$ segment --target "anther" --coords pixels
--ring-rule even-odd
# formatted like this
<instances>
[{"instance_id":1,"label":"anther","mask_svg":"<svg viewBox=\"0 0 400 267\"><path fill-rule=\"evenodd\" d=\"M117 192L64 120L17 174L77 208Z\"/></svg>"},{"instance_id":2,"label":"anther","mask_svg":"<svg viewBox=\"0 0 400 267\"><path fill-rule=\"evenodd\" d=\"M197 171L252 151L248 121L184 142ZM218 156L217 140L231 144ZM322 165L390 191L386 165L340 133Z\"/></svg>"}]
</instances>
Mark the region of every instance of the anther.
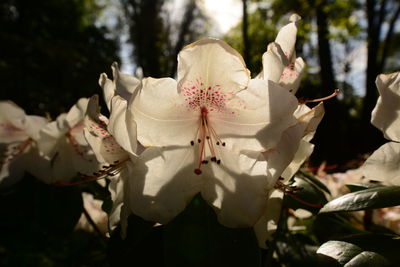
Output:
<instances>
[{"instance_id":1,"label":"anther","mask_svg":"<svg viewBox=\"0 0 400 267\"><path fill-rule=\"evenodd\" d=\"M204 160L203 159L202 164L208 164L208 160Z\"/></svg>"},{"instance_id":2,"label":"anther","mask_svg":"<svg viewBox=\"0 0 400 267\"><path fill-rule=\"evenodd\" d=\"M212 162L216 162L217 161L216 157L211 157L211 159L210 159Z\"/></svg>"},{"instance_id":3,"label":"anther","mask_svg":"<svg viewBox=\"0 0 400 267\"><path fill-rule=\"evenodd\" d=\"M210 139L210 136L206 136L207 139Z\"/></svg>"},{"instance_id":4,"label":"anther","mask_svg":"<svg viewBox=\"0 0 400 267\"><path fill-rule=\"evenodd\" d=\"M221 160L219 159L215 162L218 164L222 163L221 162Z\"/></svg>"},{"instance_id":5,"label":"anther","mask_svg":"<svg viewBox=\"0 0 400 267\"><path fill-rule=\"evenodd\" d=\"M199 175L203 172L198 168L196 168L194 171L195 174Z\"/></svg>"},{"instance_id":6,"label":"anther","mask_svg":"<svg viewBox=\"0 0 400 267\"><path fill-rule=\"evenodd\" d=\"M224 141L222 144L222 146L225 146L226 145Z\"/></svg>"},{"instance_id":7,"label":"anther","mask_svg":"<svg viewBox=\"0 0 400 267\"><path fill-rule=\"evenodd\" d=\"M198 139L198 143L201 143L201 139Z\"/></svg>"},{"instance_id":8,"label":"anther","mask_svg":"<svg viewBox=\"0 0 400 267\"><path fill-rule=\"evenodd\" d=\"M221 143L217 142L216 141L216 145L219 145Z\"/></svg>"},{"instance_id":9,"label":"anther","mask_svg":"<svg viewBox=\"0 0 400 267\"><path fill-rule=\"evenodd\" d=\"M194 141L191 141L190 143L193 147L194 145Z\"/></svg>"}]
</instances>

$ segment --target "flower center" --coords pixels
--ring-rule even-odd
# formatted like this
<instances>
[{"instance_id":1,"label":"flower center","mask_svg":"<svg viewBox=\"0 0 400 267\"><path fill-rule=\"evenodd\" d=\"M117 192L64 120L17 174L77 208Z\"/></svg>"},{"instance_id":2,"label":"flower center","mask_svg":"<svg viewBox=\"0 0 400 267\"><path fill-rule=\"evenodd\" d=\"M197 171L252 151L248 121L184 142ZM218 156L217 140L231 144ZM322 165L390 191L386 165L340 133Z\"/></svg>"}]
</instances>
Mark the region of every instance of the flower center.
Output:
<instances>
[{"instance_id":1,"label":"flower center","mask_svg":"<svg viewBox=\"0 0 400 267\"><path fill-rule=\"evenodd\" d=\"M202 165L208 164L209 160L207 160L207 147L210 157L210 161L219 164L222 162L218 157L217 152L217 146L224 146L226 145L217 134L215 130L212 127L210 123L208 117L209 111L204 105L200 109L201 114L199 126L196 134L196 138L190 142L193 147L196 144L195 139L199 147L198 151L199 151L197 167L194 171L198 176L202 173L201 169Z\"/></svg>"}]
</instances>

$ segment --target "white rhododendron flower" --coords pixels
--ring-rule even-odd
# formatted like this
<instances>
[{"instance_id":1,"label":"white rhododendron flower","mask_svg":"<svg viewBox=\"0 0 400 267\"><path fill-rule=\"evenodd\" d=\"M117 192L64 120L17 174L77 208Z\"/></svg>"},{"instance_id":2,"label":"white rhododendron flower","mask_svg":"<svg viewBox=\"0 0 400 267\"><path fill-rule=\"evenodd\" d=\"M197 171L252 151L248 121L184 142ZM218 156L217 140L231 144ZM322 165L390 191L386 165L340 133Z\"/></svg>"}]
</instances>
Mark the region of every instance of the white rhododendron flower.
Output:
<instances>
[{"instance_id":1,"label":"white rhododendron flower","mask_svg":"<svg viewBox=\"0 0 400 267\"><path fill-rule=\"evenodd\" d=\"M159 79L147 78L142 80L142 88L132 99L127 108L137 124L137 140L144 146L149 148L141 154L138 165L133 172L134 178L130 184L130 195L132 211L145 219L161 223L167 223L183 210L193 197L200 192L202 196L216 211L220 223L229 227L240 227L253 226L265 209L268 193L282 173L272 169L285 169L266 161L261 153L276 147L280 141L285 130L298 123L293 114L297 106L297 99L278 84L267 80L252 79L240 55L226 43L215 39L203 39L187 46L178 54L178 79L164 78Z\"/></svg>"},{"instance_id":2,"label":"white rhododendron flower","mask_svg":"<svg viewBox=\"0 0 400 267\"><path fill-rule=\"evenodd\" d=\"M392 141L383 145L372 154L367 160L362 167L365 177L371 180L382 181L387 184L392 185L400 185L400 100L400 72L389 74L382 74L377 77L376 83L380 96L372 113L371 123L383 132L385 137Z\"/></svg>"},{"instance_id":3,"label":"white rhododendron flower","mask_svg":"<svg viewBox=\"0 0 400 267\"><path fill-rule=\"evenodd\" d=\"M82 97L69 111L58 116L56 120L46 125L39 133L38 147L42 156L47 160L50 174L47 172L37 177L47 183L54 183L71 179L80 173L84 174L91 173L98 168L98 164L93 153L85 139L83 133L83 119L87 107L88 99Z\"/></svg>"},{"instance_id":4,"label":"white rhododendron flower","mask_svg":"<svg viewBox=\"0 0 400 267\"><path fill-rule=\"evenodd\" d=\"M40 160L37 149L37 142L39 138L39 131L48 122L47 119L38 116L26 115L24 110L11 101L0 101L0 149L1 153L0 174L0 185L1 187L10 185L18 181L23 175L26 170L35 176L38 167L37 164Z\"/></svg>"},{"instance_id":5,"label":"white rhododendron flower","mask_svg":"<svg viewBox=\"0 0 400 267\"><path fill-rule=\"evenodd\" d=\"M122 233L124 234L126 228L127 220L130 210L127 206L129 203L128 199L129 195L125 193L130 176L130 170L138 152L138 146L135 133L136 131L136 126L135 122L126 116L127 102L131 96L141 85L140 81L134 77L126 74L120 73L117 63L112 63L113 80L108 79L105 73L100 75L99 83L103 90L104 98L110 113L110 119L100 114L98 103L98 97L94 96L90 98L85 118L85 137L92 148L98 161L103 165L103 169L93 175L100 177L107 177L110 181L108 188L111 194L113 205L109 218L109 225L111 230L115 228L117 224L121 222L122 226ZM129 137L127 127L132 127Z\"/></svg>"}]
</instances>

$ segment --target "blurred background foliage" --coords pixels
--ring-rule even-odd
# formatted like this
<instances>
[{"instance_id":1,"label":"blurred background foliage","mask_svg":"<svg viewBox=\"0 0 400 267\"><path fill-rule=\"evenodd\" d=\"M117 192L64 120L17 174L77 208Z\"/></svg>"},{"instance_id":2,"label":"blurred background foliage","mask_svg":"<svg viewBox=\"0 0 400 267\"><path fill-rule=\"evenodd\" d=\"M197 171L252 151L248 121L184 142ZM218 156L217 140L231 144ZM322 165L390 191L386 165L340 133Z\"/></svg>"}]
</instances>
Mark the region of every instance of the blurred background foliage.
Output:
<instances>
[{"instance_id":1,"label":"blurred background foliage","mask_svg":"<svg viewBox=\"0 0 400 267\"><path fill-rule=\"evenodd\" d=\"M341 238L341 242L352 242L351 252L357 253L359 247L372 250L365 239L374 240L382 245L380 253L385 250L398 262L396 255L390 253L398 244L392 238L390 230L372 225L367 211L364 221L355 223L344 211L337 213L317 214L319 209L310 209L312 216L305 219L296 219L303 227L301 231L290 231L287 221L293 217L292 210L299 208L299 203L286 195L277 240L266 254L254 246L254 235L252 229L228 229L217 224L215 215L199 196L195 198L189 208L169 225L156 227L136 217L130 217L128 240L121 240L116 232L109 240L97 232L72 231L83 209L81 191L89 192L105 202L104 211L111 200L108 193L95 183L73 188L61 188L42 184L27 175L18 186L1 193L0 202L2 214L0 240L0 266L112 266L131 265L135 259L137 266L210 266L214 264L236 266L258 266L262 263L272 267L283 263L288 266L315 265L317 260L316 249L331 238ZM10 99L26 110L27 114L49 115L54 119L59 113L68 110L78 98L100 93L97 81L100 73L109 72L111 63L127 52L133 67L131 75L160 77L176 75L176 57L183 46L202 37L215 34L213 17L207 13L202 0L181 0L177 11L173 0L1 0L0 5L0 100ZM374 79L380 73L388 73L400 69L399 23L400 3L396 0L233 0L242 4L243 19L223 36L219 35L242 54L254 77L261 69L261 57L281 26L286 24L291 13L296 12L302 16L297 43L297 55L304 58L308 66L297 97L316 98L329 95L338 87L342 94L326 102L326 114L313 141L317 145L310 164L317 165L324 161L338 165L342 170L358 166L364 154L372 151L384 142L383 135L370 124L370 115L378 97ZM302 198L312 203L326 203L324 189L316 182L302 176L293 181L312 191L304 190ZM366 68L358 73L357 86L362 91L356 91L353 72L354 62L366 60ZM360 58L356 52L365 49L365 58ZM107 12L110 6L117 7L115 12ZM272 252L279 257L280 263L273 257ZM385 233L384 238L372 234ZM107 23L98 23L101 16ZM117 21L106 28L109 21ZM343 237L357 235L351 239ZM247 265L240 265L244 259Z\"/></svg>"}]
</instances>

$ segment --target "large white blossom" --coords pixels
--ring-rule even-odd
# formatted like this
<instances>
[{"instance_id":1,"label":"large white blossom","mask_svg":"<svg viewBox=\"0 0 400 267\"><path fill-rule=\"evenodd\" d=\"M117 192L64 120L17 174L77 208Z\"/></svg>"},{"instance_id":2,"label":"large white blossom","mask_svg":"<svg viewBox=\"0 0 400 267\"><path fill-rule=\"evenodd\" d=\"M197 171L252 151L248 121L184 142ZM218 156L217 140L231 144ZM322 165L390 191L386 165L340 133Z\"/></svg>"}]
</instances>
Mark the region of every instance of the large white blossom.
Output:
<instances>
[{"instance_id":1,"label":"large white blossom","mask_svg":"<svg viewBox=\"0 0 400 267\"><path fill-rule=\"evenodd\" d=\"M187 46L178 55L178 79L164 78L159 79L147 78L142 80L142 87L127 107L137 124L137 136L140 143L149 148L142 153L133 172L134 178L130 184L130 195L132 211L145 219L161 223L167 223L183 210L197 192L214 208L221 223L229 227L238 227L253 226L265 209L268 193L284 169L279 162L270 162L265 159L262 152L275 148L281 140L284 131L298 122L293 114L297 106L297 99L286 90L273 81L258 79L250 79L250 75L240 55L224 42L214 39L204 39Z\"/></svg>"},{"instance_id":2,"label":"large white blossom","mask_svg":"<svg viewBox=\"0 0 400 267\"><path fill-rule=\"evenodd\" d=\"M372 113L371 123L376 127L383 132L385 137L391 141L383 145L379 148L367 159L362 168L365 177L372 180L382 181L390 185L400 185L400 72L396 72L391 74L382 74L377 77L376 83L380 96Z\"/></svg>"},{"instance_id":3,"label":"large white blossom","mask_svg":"<svg viewBox=\"0 0 400 267\"><path fill-rule=\"evenodd\" d=\"M38 165L40 160L37 149L37 142L39 138L39 132L41 128L45 126L48 121L42 117L25 114L24 110L11 101L0 101L0 149L1 153L0 174L0 186L2 187L11 185L18 181L23 175L26 170L35 176Z\"/></svg>"}]
</instances>

